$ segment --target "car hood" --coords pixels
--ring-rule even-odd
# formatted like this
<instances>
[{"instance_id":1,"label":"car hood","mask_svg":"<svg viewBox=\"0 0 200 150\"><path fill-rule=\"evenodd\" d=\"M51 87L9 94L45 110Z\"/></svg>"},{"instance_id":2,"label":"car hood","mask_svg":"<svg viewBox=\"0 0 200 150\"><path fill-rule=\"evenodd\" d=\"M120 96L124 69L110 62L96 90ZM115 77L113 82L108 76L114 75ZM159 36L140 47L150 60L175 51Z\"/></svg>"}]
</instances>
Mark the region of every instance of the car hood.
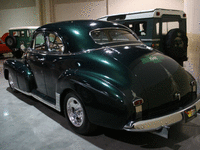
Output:
<instances>
[{"instance_id":1,"label":"car hood","mask_svg":"<svg viewBox=\"0 0 200 150\"><path fill-rule=\"evenodd\" d=\"M107 47L104 49L105 53L103 54L111 57L122 64L131 72L132 76L130 90L134 92L138 97L142 97L144 99L143 110L154 110L160 107L164 108L171 105L178 105L181 107L194 100L188 96L192 93L192 89L190 83L194 78L186 71L174 60L158 51L155 50L142 44L140 45L127 45L111 47ZM175 104L183 102L185 104ZM179 97L176 95L180 95Z\"/></svg>"}]
</instances>

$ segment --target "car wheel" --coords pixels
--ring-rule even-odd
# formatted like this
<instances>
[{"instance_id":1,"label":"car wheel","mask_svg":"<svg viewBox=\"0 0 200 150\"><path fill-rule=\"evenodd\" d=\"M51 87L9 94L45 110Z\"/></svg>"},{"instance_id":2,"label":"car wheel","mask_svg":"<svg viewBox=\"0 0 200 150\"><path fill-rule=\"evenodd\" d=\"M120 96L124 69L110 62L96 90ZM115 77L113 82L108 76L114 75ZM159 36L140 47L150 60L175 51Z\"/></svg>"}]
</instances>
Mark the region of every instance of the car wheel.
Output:
<instances>
[{"instance_id":1,"label":"car wheel","mask_svg":"<svg viewBox=\"0 0 200 150\"><path fill-rule=\"evenodd\" d=\"M12 73L9 73L8 80L9 85L12 91L15 92L16 92L16 91L14 87L15 87L14 84L13 78L11 74Z\"/></svg>"},{"instance_id":2,"label":"car wheel","mask_svg":"<svg viewBox=\"0 0 200 150\"><path fill-rule=\"evenodd\" d=\"M8 46L10 48L15 48L17 44L16 39L14 36L7 36L5 40L6 46Z\"/></svg>"},{"instance_id":3,"label":"car wheel","mask_svg":"<svg viewBox=\"0 0 200 150\"><path fill-rule=\"evenodd\" d=\"M82 102L78 96L74 93L70 93L68 94L67 94L64 100L64 112L65 116L69 122L70 125L72 129L76 132L80 134L87 135L94 133L97 127L97 126L89 122L84 106Z\"/></svg>"},{"instance_id":4,"label":"car wheel","mask_svg":"<svg viewBox=\"0 0 200 150\"><path fill-rule=\"evenodd\" d=\"M165 38L165 53L171 57L178 61L186 61L187 59L187 53L188 39L185 32L179 29L173 29L171 30L170 30L167 34Z\"/></svg>"}]
</instances>

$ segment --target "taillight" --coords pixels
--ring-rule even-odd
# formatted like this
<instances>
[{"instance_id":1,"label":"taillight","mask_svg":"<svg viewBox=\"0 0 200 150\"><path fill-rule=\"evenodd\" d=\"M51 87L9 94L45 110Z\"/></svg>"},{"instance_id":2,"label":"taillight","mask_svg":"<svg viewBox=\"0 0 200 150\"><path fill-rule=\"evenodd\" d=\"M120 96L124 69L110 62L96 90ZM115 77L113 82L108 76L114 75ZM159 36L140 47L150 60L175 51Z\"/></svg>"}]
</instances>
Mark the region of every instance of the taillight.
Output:
<instances>
[{"instance_id":1,"label":"taillight","mask_svg":"<svg viewBox=\"0 0 200 150\"><path fill-rule=\"evenodd\" d=\"M160 12L156 12L156 16L160 16Z\"/></svg>"},{"instance_id":2,"label":"taillight","mask_svg":"<svg viewBox=\"0 0 200 150\"><path fill-rule=\"evenodd\" d=\"M183 17L186 17L186 14L183 14Z\"/></svg>"},{"instance_id":3,"label":"taillight","mask_svg":"<svg viewBox=\"0 0 200 150\"><path fill-rule=\"evenodd\" d=\"M143 104L144 102L144 100L142 99L137 99L133 101L133 105L135 106L139 106Z\"/></svg>"},{"instance_id":4,"label":"taillight","mask_svg":"<svg viewBox=\"0 0 200 150\"><path fill-rule=\"evenodd\" d=\"M137 119L142 117L142 105L144 102L145 101L141 98L137 98L133 100L133 105L135 108L136 114L135 118L136 116L136 120Z\"/></svg>"},{"instance_id":5,"label":"taillight","mask_svg":"<svg viewBox=\"0 0 200 150\"><path fill-rule=\"evenodd\" d=\"M150 46L156 49L159 49L159 43L154 43Z\"/></svg>"}]
</instances>

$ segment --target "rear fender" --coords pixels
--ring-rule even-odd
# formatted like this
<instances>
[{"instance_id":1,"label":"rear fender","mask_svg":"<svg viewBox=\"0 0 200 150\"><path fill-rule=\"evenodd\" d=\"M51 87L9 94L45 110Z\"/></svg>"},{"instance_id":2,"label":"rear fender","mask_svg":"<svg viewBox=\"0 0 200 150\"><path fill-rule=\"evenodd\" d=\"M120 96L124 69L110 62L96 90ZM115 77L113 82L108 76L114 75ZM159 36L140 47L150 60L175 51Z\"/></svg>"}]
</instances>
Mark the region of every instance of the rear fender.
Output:
<instances>
[{"instance_id":1,"label":"rear fender","mask_svg":"<svg viewBox=\"0 0 200 150\"><path fill-rule=\"evenodd\" d=\"M85 107L88 118L92 123L103 126L110 127L118 129L122 129L124 124L126 124L127 118L129 118L131 114L128 112L127 103L125 96L125 94L117 88L105 80L102 79L97 76L93 76L93 74L88 74L83 71L84 70L75 71L71 70L66 72L59 78L57 86L57 93L62 93L68 89L73 90L71 91L76 91L79 96L80 96L83 103Z\"/></svg>"}]
</instances>

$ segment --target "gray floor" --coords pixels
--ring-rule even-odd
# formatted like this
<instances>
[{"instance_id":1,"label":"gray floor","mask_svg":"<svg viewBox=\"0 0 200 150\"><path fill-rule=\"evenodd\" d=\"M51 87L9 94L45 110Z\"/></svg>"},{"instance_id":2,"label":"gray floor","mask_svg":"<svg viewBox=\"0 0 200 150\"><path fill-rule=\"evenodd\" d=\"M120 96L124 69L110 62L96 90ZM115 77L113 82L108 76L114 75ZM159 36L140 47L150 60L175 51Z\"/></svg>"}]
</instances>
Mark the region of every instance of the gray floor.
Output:
<instances>
[{"instance_id":1,"label":"gray floor","mask_svg":"<svg viewBox=\"0 0 200 150\"><path fill-rule=\"evenodd\" d=\"M136 149L134 150L143 149L158 149L167 150L171 149L176 150L195 150L200 149L200 116L199 116L190 122L186 124L179 124L171 127L170 132L170 138L166 139L150 133L133 133L122 131L118 131L107 129L101 129L98 135L90 136L81 136L74 133L73 132L68 125L64 117L59 113L47 106L30 97L24 95L20 93L12 93L8 85L7 81L3 79L2 69L2 65L3 59L0 59L0 96L1 94L0 103L0 150L70 150L89 150L104 149L109 150L113 149L122 150Z\"/></svg>"}]
</instances>

